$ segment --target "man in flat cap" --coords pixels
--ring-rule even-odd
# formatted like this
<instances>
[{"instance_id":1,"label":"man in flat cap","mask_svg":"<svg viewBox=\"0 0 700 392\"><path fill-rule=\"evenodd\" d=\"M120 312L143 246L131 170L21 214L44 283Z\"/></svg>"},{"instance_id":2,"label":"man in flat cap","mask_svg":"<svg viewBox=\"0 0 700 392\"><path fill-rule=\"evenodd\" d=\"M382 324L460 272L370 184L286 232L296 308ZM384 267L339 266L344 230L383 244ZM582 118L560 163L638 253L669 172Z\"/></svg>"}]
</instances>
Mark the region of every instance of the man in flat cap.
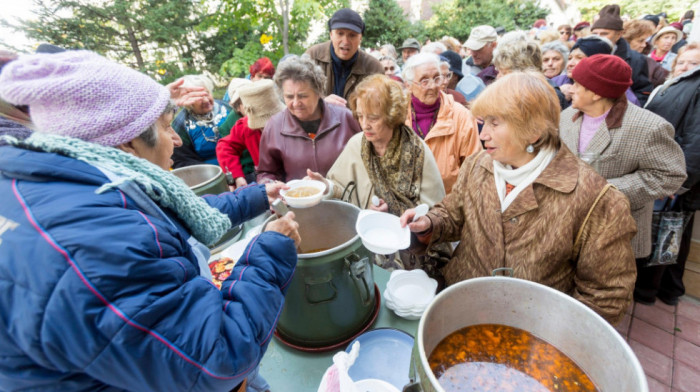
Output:
<instances>
[{"instance_id":1,"label":"man in flat cap","mask_svg":"<svg viewBox=\"0 0 700 392\"><path fill-rule=\"evenodd\" d=\"M654 86L650 81L648 68L645 56L631 49L627 41L622 37L623 31L623 22L620 16L620 7L616 4L603 6L599 13L599 18L593 25L591 29L592 33L608 39L615 45L613 54L623 59L632 69L632 77L633 83L631 88L643 108Z\"/></svg>"},{"instance_id":2,"label":"man in flat cap","mask_svg":"<svg viewBox=\"0 0 700 392\"><path fill-rule=\"evenodd\" d=\"M360 81L372 74L381 74L385 71L379 61L370 55L359 49L361 43L365 25L359 14L349 8L343 8L334 13L328 23L330 34L330 41L312 46L306 52L323 70L327 78L325 92L327 102L345 105L347 99Z\"/></svg>"},{"instance_id":3,"label":"man in flat cap","mask_svg":"<svg viewBox=\"0 0 700 392\"><path fill-rule=\"evenodd\" d=\"M408 38L404 40L402 46L398 48L401 52L402 56L402 64L406 62L409 58L416 54L420 53L421 46L419 42L414 38Z\"/></svg>"}]
</instances>

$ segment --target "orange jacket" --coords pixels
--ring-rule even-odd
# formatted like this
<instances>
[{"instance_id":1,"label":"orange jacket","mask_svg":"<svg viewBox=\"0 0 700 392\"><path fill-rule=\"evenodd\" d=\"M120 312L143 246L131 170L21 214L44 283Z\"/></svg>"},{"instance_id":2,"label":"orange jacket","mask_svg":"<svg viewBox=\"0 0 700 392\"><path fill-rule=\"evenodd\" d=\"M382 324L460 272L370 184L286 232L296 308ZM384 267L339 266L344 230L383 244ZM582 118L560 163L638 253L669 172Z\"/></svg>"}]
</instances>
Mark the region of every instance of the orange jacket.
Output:
<instances>
[{"instance_id":1,"label":"orange jacket","mask_svg":"<svg viewBox=\"0 0 700 392\"><path fill-rule=\"evenodd\" d=\"M441 174L446 193L449 194L457 178L461 165L467 157L483 149L478 136L478 129L476 119L469 110L454 101L451 95L440 92L441 103L436 122L424 139L434 156ZM412 127L412 109L409 108L406 121L407 126Z\"/></svg>"}]
</instances>

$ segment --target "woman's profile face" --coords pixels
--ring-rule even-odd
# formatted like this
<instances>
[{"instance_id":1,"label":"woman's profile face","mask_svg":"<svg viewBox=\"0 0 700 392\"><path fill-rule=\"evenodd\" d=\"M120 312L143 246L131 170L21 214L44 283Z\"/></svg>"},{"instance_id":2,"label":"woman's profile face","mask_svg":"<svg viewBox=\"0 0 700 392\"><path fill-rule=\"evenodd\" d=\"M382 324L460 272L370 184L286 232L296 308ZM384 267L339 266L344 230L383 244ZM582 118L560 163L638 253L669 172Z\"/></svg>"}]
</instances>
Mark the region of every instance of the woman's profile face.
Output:
<instances>
[{"instance_id":1,"label":"woman's profile face","mask_svg":"<svg viewBox=\"0 0 700 392\"><path fill-rule=\"evenodd\" d=\"M315 120L318 114L317 112L320 96L312 89L311 84L307 81L297 81L289 79L282 82L282 92L286 107L299 121L308 121Z\"/></svg>"},{"instance_id":2,"label":"woman's profile face","mask_svg":"<svg viewBox=\"0 0 700 392\"><path fill-rule=\"evenodd\" d=\"M519 138L513 132L508 123L498 117L490 116L485 116L483 127L479 138L483 141L487 152L494 160L506 165L510 165L514 168L521 167L534 158L534 154L527 153Z\"/></svg>"},{"instance_id":3,"label":"woman's profile face","mask_svg":"<svg viewBox=\"0 0 700 392\"><path fill-rule=\"evenodd\" d=\"M646 46L646 41L650 37L646 35L642 35L635 38L629 40L628 42L631 49L640 53L644 50Z\"/></svg>"},{"instance_id":4,"label":"woman's profile face","mask_svg":"<svg viewBox=\"0 0 700 392\"><path fill-rule=\"evenodd\" d=\"M573 70L578 63L578 62L587 57L584 52L577 48L570 52L566 68L567 77L572 78L572 74Z\"/></svg>"},{"instance_id":5,"label":"woman's profile face","mask_svg":"<svg viewBox=\"0 0 700 392\"><path fill-rule=\"evenodd\" d=\"M172 166L173 162L171 158L173 154L174 148L182 145L182 141L178 134L174 130L171 125L173 117L173 113L166 113L156 121L157 133L158 134L156 144L152 147L139 138L134 139L129 143L131 148L126 151L136 156L147 160L165 170L169 170Z\"/></svg>"}]
</instances>

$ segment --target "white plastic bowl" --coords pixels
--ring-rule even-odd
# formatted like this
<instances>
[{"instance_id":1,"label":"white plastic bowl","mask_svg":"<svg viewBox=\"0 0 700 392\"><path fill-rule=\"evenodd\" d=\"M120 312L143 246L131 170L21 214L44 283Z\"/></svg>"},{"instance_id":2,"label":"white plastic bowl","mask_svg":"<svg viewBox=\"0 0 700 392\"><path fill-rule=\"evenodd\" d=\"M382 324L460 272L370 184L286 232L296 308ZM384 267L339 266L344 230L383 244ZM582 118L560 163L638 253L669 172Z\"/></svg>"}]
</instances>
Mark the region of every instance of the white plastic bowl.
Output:
<instances>
[{"instance_id":1,"label":"white plastic bowl","mask_svg":"<svg viewBox=\"0 0 700 392\"><path fill-rule=\"evenodd\" d=\"M368 210L362 210L358 216L356 224L356 230L361 239L364 246L370 251L377 254L387 255L392 254L401 249L407 249L410 245L410 231L408 226L401 228L399 218L392 214Z\"/></svg>"},{"instance_id":2,"label":"white plastic bowl","mask_svg":"<svg viewBox=\"0 0 700 392\"><path fill-rule=\"evenodd\" d=\"M405 271L403 270L397 270L392 272L391 276L384 294L386 304L388 308L392 310L399 316L405 318L414 320L419 318L435 297L437 286L437 281L428 277L424 271L420 270Z\"/></svg>"},{"instance_id":3,"label":"white plastic bowl","mask_svg":"<svg viewBox=\"0 0 700 392\"><path fill-rule=\"evenodd\" d=\"M280 191L280 194L285 200L288 206L295 208L306 208L314 206L320 203L321 200L326 189L326 186L323 182L314 180L292 180L286 183L291 189ZM287 196L288 192L299 187L312 187L320 191L315 194L305 197L293 197Z\"/></svg>"}]
</instances>

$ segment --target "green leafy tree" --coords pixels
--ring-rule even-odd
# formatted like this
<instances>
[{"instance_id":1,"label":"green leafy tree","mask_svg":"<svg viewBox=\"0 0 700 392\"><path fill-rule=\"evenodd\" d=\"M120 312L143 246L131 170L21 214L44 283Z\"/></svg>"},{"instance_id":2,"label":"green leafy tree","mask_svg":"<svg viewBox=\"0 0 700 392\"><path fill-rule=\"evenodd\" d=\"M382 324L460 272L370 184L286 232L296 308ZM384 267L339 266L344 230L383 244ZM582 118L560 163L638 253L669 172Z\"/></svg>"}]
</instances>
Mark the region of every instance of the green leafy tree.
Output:
<instances>
[{"instance_id":1,"label":"green leafy tree","mask_svg":"<svg viewBox=\"0 0 700 392\"><path fill-rule=\"evenodd\" d=\"M427 24L427 29L431 37L451 36L463 41L467 39L472 28L481 25L490 25L494 27L503 26L506 30L527 29L538 19L544 18L549 14L549 10L539 7L535 0L448 0L434 8L435 13Z\"/></svg>"},{"instance_id":2,"label":"green leafy tree","mask_svg":"<svg viewBox=\"0 0 700 392\"><path fill-rule=\"evenodd\" d=\"M592 21L594 16L607 4L616 4L620 5L622 15L627 15L631 18L636 19L648 14L657 14L662 12L666 12L669 22L678 21L685 11L692 9L696 9L700 1L696 0L681 2L670 2L666 0L620 0L612 2L604 0L578 0L577 5L584 20Z\"/></svg>"},{"instance_id":3,"label":"green leafy tree","mask_svg":"<svg viewBox=\"0 0 700 392\"><path fill-rule=\"evenodd\" d=\"M404 13L402 9L395 0L370 0L368 8L363 17L366 27L363 36L363 46L370 47L378 46L389 43L397 46L401 44L404 39L409 37L411 25Z\"/></svg>"},{"instance_id":4,"label":"green leafy tree","mask_svg":"<svg viewBox=\"0 0 700 392\"><path fill-rule=\"evenodd\" d=\"M203 27L214 26L217 30L215 34L205 40L216 46L216 51L205 51L208 61L213 64L220 64L219 74L226 77L240 77L247 74L249 66L257 59L264 56L268 57L275 63L284 55L290 53L303 53L311 26L315 22L325 22L335 10L348 5L348 0L276 0L221 0L217 11L208 17Z\"/></svg>"},{"instance_id":5,"label":"green leafy tree","mask_svg":"<svg viewBox=\"0 0 700 392\"><path fill-rule=\"evenodd\" d=\"M200 15L197 10L198 1L138 0L117 0L109 2L97 3L84 0L35 0L35 17L9 26L22 31L30 38L68 48L92 50L131 64L144 71L163 76L167 73L194 66L194 60L197 44L190 41L190 34L196 25L200 23ZM178 59L177 64L172 63L173 58Z\"/></svg>"}]
</instances>

